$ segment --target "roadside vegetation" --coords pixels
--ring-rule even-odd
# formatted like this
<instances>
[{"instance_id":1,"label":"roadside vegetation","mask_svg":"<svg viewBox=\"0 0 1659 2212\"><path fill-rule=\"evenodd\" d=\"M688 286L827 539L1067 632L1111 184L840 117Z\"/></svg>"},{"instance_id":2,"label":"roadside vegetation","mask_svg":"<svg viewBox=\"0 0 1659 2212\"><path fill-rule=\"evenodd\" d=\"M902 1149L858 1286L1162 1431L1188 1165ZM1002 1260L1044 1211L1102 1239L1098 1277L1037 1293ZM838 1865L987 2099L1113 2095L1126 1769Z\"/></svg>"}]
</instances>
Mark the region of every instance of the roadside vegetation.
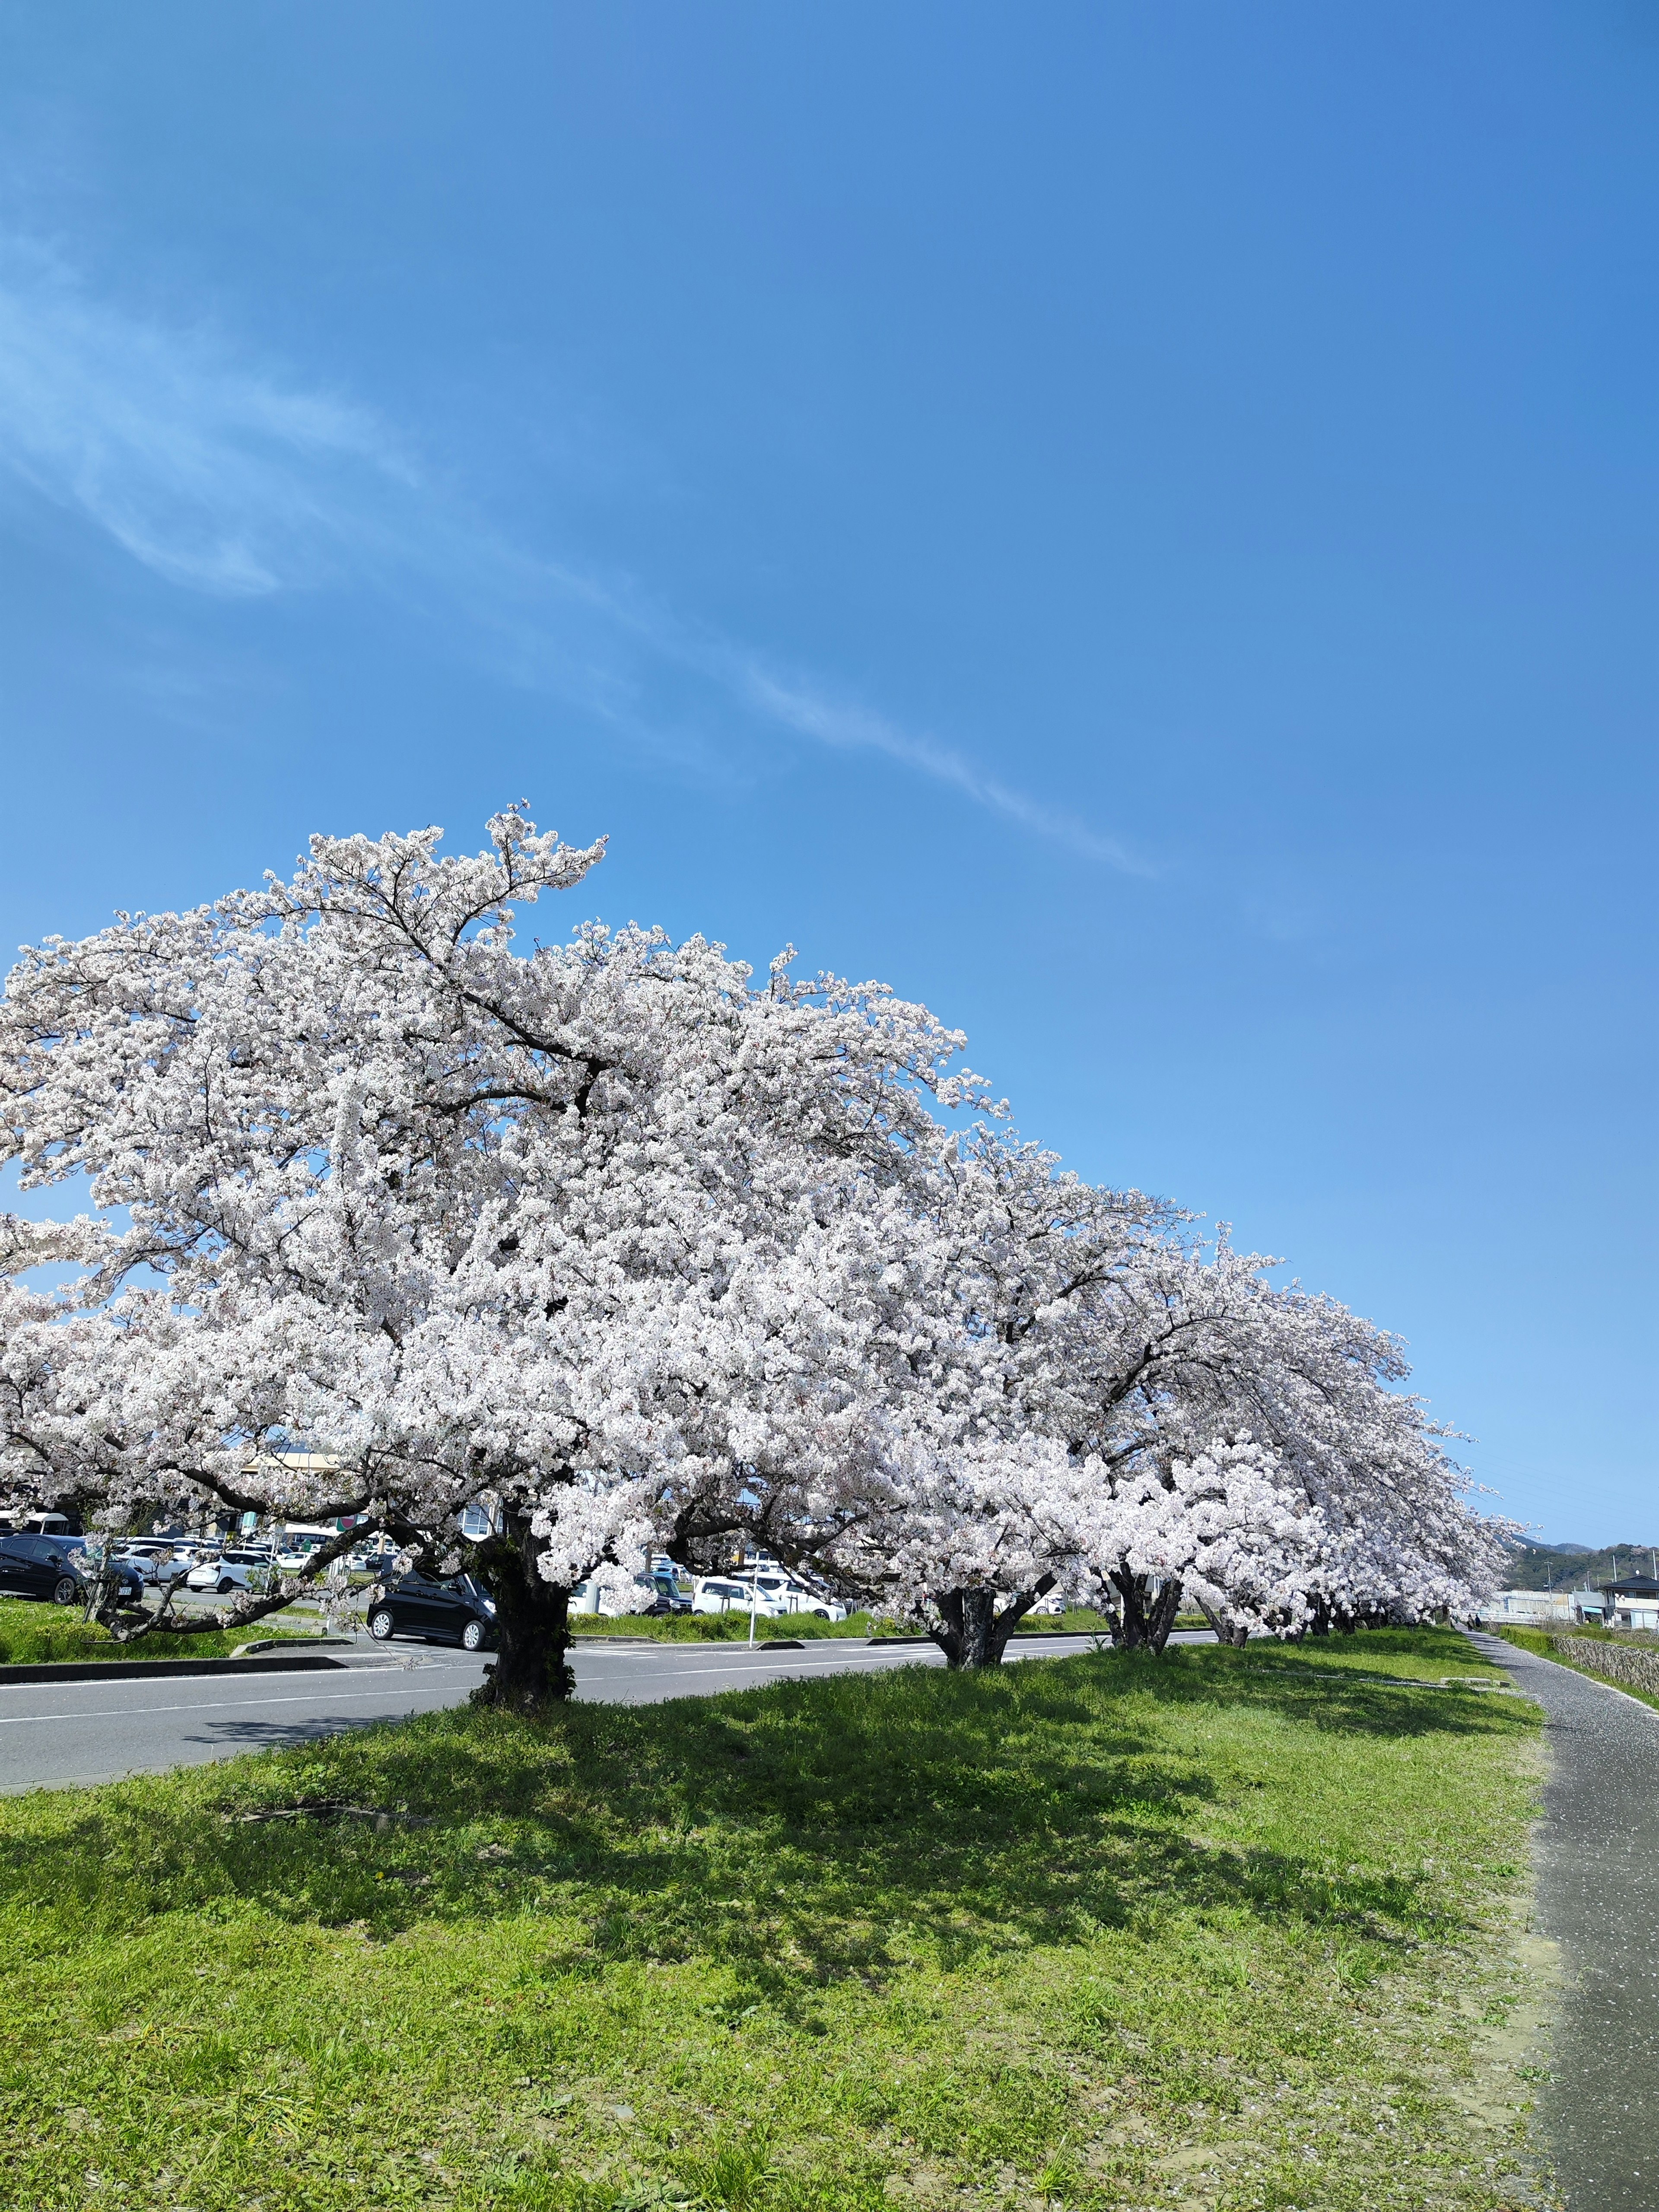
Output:
<instances>
[{"instance_id":1,"label":"roadside vegetation","mask_svg":"<svg viewBox=\"0 0 1659 2212\"><path fill-rule=\"evenodd\" d=\"M1419 1630L1284 1651L1178 1647L1161 1659L1103 1652L975 1674L903 1668L641 1708L574 1705L544 1723L463 1708L204 1770L0 1802L0 2200L40 2209L147 2204L195 2212L642 2212L682 2203L719 2212L890 2212L891 2206L1182 2208L1183 2212L1489 2212L1521 2204L1519 2048L1490 2045L1525 1993L1509 1948L1534 1804L1536 1710L1514 1695L1428 1685L1480 1670L1457 1635Z\"/></svg>"},{"instance_id":2,"label":"roadside vegetation","mask_svg":"<svg viewBox=\"0 0 1659 2212\"><path fill-rule=\"evenodd\" d=\"M750 1614L744 1611L717 1614L682 1613L661 1616L647 1614L612 1615L575 1613L569 1618L572 1633L578 1641L589 1637L618 1636L672 1642L747 1642L750 1633ZM867 1613L857 1613L841 1622L831 1622L810 1614L770 1619L763 1614L757 1616L754 1631L756 1642L781 1638L864 1638L892 1628L892 1623L879 1622Z\"/></svg>"},{"instance_id":3,"label":"roadside vegetation","mask_svg":"<svg viewBox=\"0 0 1659 2212\"><path fill-rule=\"evenodd\" d=\"M21 1599L0 1599L0 1664L42 1664L88 1661L121 1662L141 1665L148 1662L227 1656L251 1637L314 1638L319 1629L313 1618L310 1626L279 1616L259 1623L255 1632L210 1630L185 1640L148 1639L136 1644L120 1642L99 1623L87 1620L80 1610Z\"/></svg>"},{"instance_id":4,"label":"roadside vegetation","mask_svg":"<svg viewBox=\"0 0 1659 2212\"><path fill-rule=\"evenodd\" d=\"M571 1615L571 1628L577 1640L590 1636L647 1637L661 1641L747 1642L750 1635L750 1614L744 1610L721 1614L632 1615ZM919 1633L915 1624L860 1611L840 1622L830 1622L813 1614L799 1614L769 1620L763 1615L755 1621L755 1640L820 1638L909 1637ZM1091 1608L1073 1607L1061 1614L1026 1617L1016 1632L1022 1636L1047 1633L1108 1635L1109 1625L1103 1615ZM1181 1626L1203 1626L1201 1615L1180 1622Z\"/></svg>"},{"instance_id":5,"label":"roadside vegetation","mask_svg":"<svg viewBox=\"0 0 1659 2212\"><path fill-rule=\"evenodd\" d=\"M1610 1630L1591 1625L1574 1626L1571 1630L1553 1631L1507 1625L1494 1631L1504 1640L1605 1684L1612 1679L1613 1686L1659 1711L1659 1693L1638 1680L1612 1677L1597 1668L1584 1665L1571 1649L1573 1642L1605 1644L1652 1655L1659 1652L1659 1638L1649 1632Z\"/></svg>"}]
</instances>

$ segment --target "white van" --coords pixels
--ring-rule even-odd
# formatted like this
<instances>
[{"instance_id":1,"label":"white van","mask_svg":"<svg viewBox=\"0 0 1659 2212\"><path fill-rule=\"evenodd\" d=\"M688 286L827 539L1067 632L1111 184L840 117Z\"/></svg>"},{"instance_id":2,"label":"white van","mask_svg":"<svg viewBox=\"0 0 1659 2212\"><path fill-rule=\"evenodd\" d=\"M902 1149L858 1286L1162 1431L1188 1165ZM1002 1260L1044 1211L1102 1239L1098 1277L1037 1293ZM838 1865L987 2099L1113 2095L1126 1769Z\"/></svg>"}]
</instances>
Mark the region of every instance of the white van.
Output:
<instances>
[{"instance_id":1,"label":"white van","mask_svg":"<svg viewBox=\"0 0 1659 2212\"><path fill-rule=\"evenodd\" d=\"M70 1530L69 1518L61 1512L42 1511L27 1514L19 1525L17 1533L23 1534L50 1535L63 1538L68 1536Z\"/></svg>"}]
</instances>

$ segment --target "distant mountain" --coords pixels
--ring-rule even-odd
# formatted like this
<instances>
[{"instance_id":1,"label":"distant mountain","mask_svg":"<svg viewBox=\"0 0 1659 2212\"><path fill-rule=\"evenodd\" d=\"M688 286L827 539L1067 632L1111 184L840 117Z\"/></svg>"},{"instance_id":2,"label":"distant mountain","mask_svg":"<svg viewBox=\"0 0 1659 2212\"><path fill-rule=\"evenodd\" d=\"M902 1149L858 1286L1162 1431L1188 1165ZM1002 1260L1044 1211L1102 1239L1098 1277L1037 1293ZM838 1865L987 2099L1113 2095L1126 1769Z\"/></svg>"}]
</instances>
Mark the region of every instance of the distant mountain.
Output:
<instances>
[{"instance_id":1,"label":"distant mountain","mask_svg":"<svg viewBox=\"0 0 1659 2212\"><path fill-rule=\"evenodd\" d=\"M1597 1549L1574 1543L1546 1544L1523 1540L1514 1547L1509 1586L1515 1589L1543 1589L1584 1586L1593 1587L1613 1577L1659 1571L1659 1547L1644 1543L1622 1543Z\"/></svg>"}]
</instances>

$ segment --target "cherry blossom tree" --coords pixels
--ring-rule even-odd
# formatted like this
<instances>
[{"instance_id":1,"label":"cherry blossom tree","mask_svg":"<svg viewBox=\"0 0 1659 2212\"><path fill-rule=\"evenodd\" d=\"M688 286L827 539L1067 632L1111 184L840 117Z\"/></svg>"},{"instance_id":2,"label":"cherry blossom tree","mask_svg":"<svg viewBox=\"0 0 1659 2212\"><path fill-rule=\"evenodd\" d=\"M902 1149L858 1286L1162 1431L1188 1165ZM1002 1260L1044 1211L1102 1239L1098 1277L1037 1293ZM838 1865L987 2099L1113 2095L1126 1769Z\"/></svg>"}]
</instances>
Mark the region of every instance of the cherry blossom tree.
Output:
<instances>
[{"instance_id":1,"label":"cherry blossom tree","mask_svg":"<svg viewBox=\"0 0 1659 2212\"><path fill-rule=\"evenodd\" d=\"M233 1512L298 1511L384 1528L424 1559L453 1562L459 1513L485 1501L496 1530L469 1555L496 1601L501 1643L492 1694L526 1711L565 1693L568 1590L590 1571L623 1565L664 1523L704 1535L741 1517L732 1502L745 1468L765 1474L855 1448L860 1426L824 1194L847 1180L879 1185L935 1127L925 1108L983 1096L971 1076L944 1073L962 1039L877 987L790 981L783 960L763 985L706 940L584 925L567 944L515 950L512 908L581 881L603 849L572 850L509 811L475 860L440 857L437 836L316 841L295 878L180 915L124 917L93 938L26 952L0 1013L8 1151L32 1187L87 1176L98 1218L80 1231L88 1257L51 1312L18 1310L3 1453L13 1486L77 1486L114 1520L182 1491ZM356 1533L321 1547L306 1574L206 1620L250 1622L325 1571Z\"/></svg>"},{"instance_id":2,"label":"cherry blossom tree","mask_svg":"<svg viewBox=\"0 0 1659 2212\"><path fill-rule=\"evenodd\" d=\"M70 1222L0 1224L0 1480L18 1501L76 1494L106 1528L143 1526L165 1504L349 1522L299 1575L206 1613L121 1615L111 1583L98 1602L121 1636L250 1623L324 1579L368 1525L446 1571L465 1559L492 1593L501 1635L489 1696L530 1712L568 1693L568 1592L589 1575L628 1581L648 1544L706 1567L752 1540L854 1595L925 1621L953 1665L994 1664L1030 1608L1053 1589L1103 1605L1121 1644L1161 1649L1185 1593L1229 1636L1472 1610L1499 1557L1386 1335L1335 1304L1272 1282L1272 1262L1197 1243L1189 1218L1144 1194L1093 1187L997 1128L948 1128L951 1110L993 1107L953 1031L877 985L793 978L787 952L763 981L709 941L586 922L563 942L520 947L514 914L586 880L604 848L570 848L514 810L493 819L484 853L443 856L438 834L315 840L295 876L182 915L122 916L95 936L26 951L0 1005L1 1146L30 1189L87 1184L92 1212ZM457 1522L482 1504L492 1533L468 1545Z\"/></svg>"},{"instance_id":3,"label":"cherry blossom tree","mask_svg":"<svg viewBox=\"0 0 1659 2212\"><path fill-rule=\"evenodd\" d=\"M1183 1599L1201 1607L1222 1636L1317 1632L1332 1622L1471 1613L1496 1577L1503 1528L1470 1510L1464 1480L1419 1403L1399 1391L1407 1370L1395 1342L1336 1304L1268 1280L1273 1262L1194 1242L1185 1217L1139 1193L1096 1189L1062 1172L1053 1156L985 1130L934 1146L928 1196L907 1245L906 1337L888 1385L907 1471L825 1548L846 1583L866 1593L897 1589L955 1663L994 1663L1036 1598L1054 1587L1103 1607L1121 1644L1161 1650Z\"/></svg>"}]
</instances>

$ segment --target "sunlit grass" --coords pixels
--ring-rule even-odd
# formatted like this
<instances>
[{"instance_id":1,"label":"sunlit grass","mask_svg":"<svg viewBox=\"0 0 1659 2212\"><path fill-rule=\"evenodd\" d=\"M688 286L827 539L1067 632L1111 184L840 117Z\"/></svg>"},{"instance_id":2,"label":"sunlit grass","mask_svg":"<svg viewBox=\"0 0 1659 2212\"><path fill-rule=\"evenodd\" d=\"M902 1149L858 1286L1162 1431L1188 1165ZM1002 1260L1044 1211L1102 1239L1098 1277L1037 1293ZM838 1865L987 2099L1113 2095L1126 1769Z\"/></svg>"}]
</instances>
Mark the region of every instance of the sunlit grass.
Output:
<instances>
[{"instance_id":1,"label":"sunlit grass","mask_svg":"<svg viewBox=\"0 0 1659 2212\"><path fill-rule=\"evenodd\" d=\"M226 1656L246 1641L267 1638L314 1635L317 1629L278 1614L234 1631L206 1630L185 1635L153 1633L124 1644L95 1623L86 1620L79 1609L23 1599L0 1599L0 1664L40 1664L87 1661L141 1662Z\"/></svg>"},{"instance_id":2,"label":"sunlit grass","mask_svg":"<svg viewBox=\"0 0 1659 2212\"><path fill-rule=\"evenodd\" d=\"M1372 1637L1346 1646L1356 1664L1289 1671L1275 1655L1188 1647L1160 1661L1091 1654L969 1678L921 1668L791 1683L656 1707L580 1706L543 1726L463 1708L207 1770L0 1802L0 2200L34 2208L149 2203L203 2212L359 2212L402 2207L614 2212L690 2200L723 2212L873 2212L898 2204L1418 2212L1510 2206L1510 2138L1469 2117L1480 2024L1511 2003L1504 1930L1523 1885L1536 1711L1518 1698L1364 1680L1356 1666L1403 1672L1406 1645ZM1464 1670L1468 1645L1434 1632L1411 1648L1436 1676Z\"/></svg>"},{"instance_id":3,"label":"sunlit grass","mask_svg":"<svg viewBox=\"0 0 1659 2212\"><path fill-rule=\"evenodd\" d=\"M578 1638L596 1636L644 1637L668 1642L746 1642L750 1638L750 1618L746 1610L720 1614L685 1613L662 1616L572 1614L569 1626ZM754 1640L830 1638L867 1638L882 1626L868 1613L858 1613L842 1622L831 1622L811 1614L770 1619L758 1614L754 1624Z\"/></svg>"},{"instance_id":4,"label":"sunlit grass","mask_svg":"<svg viewBox=\"0 0 1659 2212\"><path fill-rule=\"evenodd\" d=\"M644 1637L664 1641L748 1642L751 1621L748 1613L740 1609L721 1614L630 1615L611 1616L582 1613L571 1615L571 1629L579 1638L598 1635ZM770 1619L757 1615L754 1624L754 1639L867 1638L872 1636L917 1634L917 1625L860 1611L836 1623L810 1613ZM1109 1626L1103 1617L1090 1608L1074 1607L1060 1615L1029 1615L1016 1632L1022 1635L1055 1633L1104 1635Z\"/></svg>"}]
</instances>

